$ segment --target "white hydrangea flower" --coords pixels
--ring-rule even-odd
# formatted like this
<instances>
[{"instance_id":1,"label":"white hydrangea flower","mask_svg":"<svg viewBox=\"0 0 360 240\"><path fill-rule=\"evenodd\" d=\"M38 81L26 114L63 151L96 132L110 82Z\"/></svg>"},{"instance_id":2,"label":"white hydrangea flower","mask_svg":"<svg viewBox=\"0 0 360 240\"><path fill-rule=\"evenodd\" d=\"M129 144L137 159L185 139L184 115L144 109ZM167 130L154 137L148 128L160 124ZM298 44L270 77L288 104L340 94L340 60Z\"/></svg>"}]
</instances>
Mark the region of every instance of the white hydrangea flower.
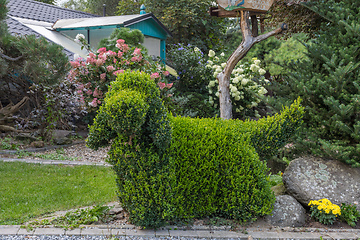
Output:
<instances>
[{"instance_id":1,"label":"white hydrangea flower","mask_svg":"<svg viewBox=\"0 0 360 240\"><path fill-rule=\"evenodd\" d=\"M225 55L223 51L220 55L222 57L226 56Z\"/></svg>"},{"instance_id":2,"label":"white hydrangea flower","mask_svg":"<svg viewBox=\"0 0 360 240\"><path fill-rule=\"evenodd\" d=\"M258 71L260 67L255 64L251 64L250 69L251 71L256 72Z\"/></svg>"},{"instance_id":3,"label":"white hydrangea flower","mask_svg":"<svg viewBox=\"0 0 360 240\"><path fill-rule=\"evenodd\" d=\"M214 78L216 78L219 72L214 72L214 76L213 74Z\"/></svg>"},{"instance_id":4,"label":"white hydrangea flower","mask_svg":"<svg viewBox=\"0 0 360 240\"><path fill-rule=\"evenodd\" d=\"M214 61L219 61L219 59L216 55L214 59L216 60Z\"/></svg>"},{"instance_id":5,"label":"white hydrangea flower","mask_svg":"<svg viewBox=\"0 0 360 240\"><path fill-rule=\"evenodd\" d=\"M241 81L242 86L243 85L246 85L249 81L249 79L243 78Z\"/></svg>"},{"instance_id":6,"label":"white hydrangea flower","mask_svg":"<svg viewBox=\"0 0 360 240\"><path fill-rule=\"evenodd\" d=\"M235 78L233 78L232 82L235 84L239 83L239 78L237 77Z\"/></svg>"},{"instance_id":7,"label":"white hydrangea flower","mask_svg":"<svg viewBox=\"0 0 360 240\"><path fill-rule=\"evenodd\" d=\"M267 71L261 68L259 70L259 74L262 75L264 75L266 72Z\"/></svg>"},{"instance_id":8,"label":"white hydrangea flower","mask_svg":"<svg viewBox=\"0 0 360 240\"><path fill-rule=\"evenodd\" d=\"M235 99L237 101L241 99L239 95L238 97L236 94Z\"/></svg>"},{"instance_id":9,"label":"white hydrangea flower","mask_svg":"<svg viewBox=\"0 0 360 240\"><path fill-rule=\"evenodd\" d=\"M220 67L216 68L216 71L221 72L222 72L222 68L219 66Z\"/></svg>"},{"instance_id":10,"label":"white hydrangea flower","mask_svg":"<svg viewBox=\"0 0 360 240\"><path fill-rule=\"evenodd\" d=\"M208 86L210 87L214 87L216 83L215 79L214 81L210 81Z\"/></svg>"},{"instance_id":11,"label":"white hydrangea flower","mask_svg":"<svg viewBox=\"0 0 360 240\"><path fill-rule=\"evenodd\" d=\"M213 65L213 61L209 60L206 62L210 65Z\"/></svg>"},{"instance_id":12,"label":"white hydrangea flower","mask_svg":"<svg viewBox=\"0 0 360 240\"><path fill-rule=\"evenodd\" d=\"M261 87L258 92L259 95L265 95L268 91L263 87Z\"/></svg>"},{"instance_id":13,"label":"white hydrangea flower","mask_svg":"<svg viewBox=\"0 0 360 240\"><path fill-rule=\"evenodd\" d=\"M194 52L200 52L200 49L197 47L195 47L194 50Z\"/></svg>"},{"instance_id":14,"label":"white hydrangea flower","mask_svg":"<svg viewBox=\"0 0 360 240\"><path fill-rule=\"evenodd\" d=\"M222 63L221 66L223 68L225 68L226 64L227 63Z\"/></svg>"},{"instance_id":15,"label":"white hydrangea flower","mask_svg":"<svg viewBox=\"0 0 360 240\"><path fill-rule=\"evenodd\" d=\"M262 61L256 59L255 61L254 59L254 63L258 66L260 66L260 62Z\"/></svg>"},{"instance_id":16,"label":"white hydrangea flower","mask_svg":"<svg viewBox=\"0 0 360 240\"><path fill-rule=\"evenodd\" d=\"M215 56L215 52L212 50L210 50L208 54L209 57L214 57Z\"/></svg>"},{"instance_id":17,"label":"white hydrangea flower","mask_svg":"<svg viewBox=\"0 0 360 240\"><path fill-rule=\"evenodd\" d=\"M81 43L81 39L85 39L85 36L82 34L77 34L74 40L75 42L80 43Z\"/></svg>"},{"instance_id":18,"label":"white hydrangea flower","mask_svg":"<svg viewBox=\"0 0 360 240\"><path fill-rule=\"evenodd\" d=\"M215 96L219 97L219 93L218 90L215 94Z\"/></svg>"}]
</instances>

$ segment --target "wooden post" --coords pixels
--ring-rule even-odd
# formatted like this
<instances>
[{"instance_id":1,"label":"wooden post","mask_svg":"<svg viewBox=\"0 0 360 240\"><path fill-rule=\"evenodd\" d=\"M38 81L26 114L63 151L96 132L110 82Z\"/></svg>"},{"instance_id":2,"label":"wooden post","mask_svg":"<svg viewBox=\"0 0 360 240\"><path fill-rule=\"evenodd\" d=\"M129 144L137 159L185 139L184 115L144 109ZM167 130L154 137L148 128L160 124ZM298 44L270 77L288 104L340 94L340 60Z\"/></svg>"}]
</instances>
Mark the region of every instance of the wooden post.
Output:
<instances>
[{"instance_id":1,"label":"wooden post","mask_svg":"<svg viewBox=\"0 0 360 240\"><path fill-rule=\"evenodd\" d=\"M232 54L227 60L225 68L222 72L217 75L217 79L219 83L219 92L220 114L221 119L232 119L232 105L230 97L230 88L229 90L230 82L230 77L232 72L236 65L247 53L253 45L266 39L270 37L278 34L287 29L287 25L282 23L281 27L268 33L257 36L254 36L252 30L257 32L258 30L257 21L252 21L254 25L251 31L249 21L250 15L249 11L240 11L240 23L243 40L239 46Z\"/></svg>"}]
</instances>

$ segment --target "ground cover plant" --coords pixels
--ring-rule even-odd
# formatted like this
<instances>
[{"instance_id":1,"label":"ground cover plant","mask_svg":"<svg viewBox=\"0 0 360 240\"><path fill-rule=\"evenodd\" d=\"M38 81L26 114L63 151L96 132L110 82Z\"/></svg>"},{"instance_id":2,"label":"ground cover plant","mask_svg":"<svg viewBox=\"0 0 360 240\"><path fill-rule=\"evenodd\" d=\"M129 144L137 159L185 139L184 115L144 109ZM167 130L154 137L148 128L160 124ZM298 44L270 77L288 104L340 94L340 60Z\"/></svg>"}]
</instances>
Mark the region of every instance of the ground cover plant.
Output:
<instances>
[{"instance_id":1,"label":"ground cover plant","mask_svg":"<svg viewBox=\"0 0 360 240\"><path fill-rule=\"evenodd\" d=\"M108 161L112 164L117 176L118 196L123 208L128 211L130 222L145 227L159 227L167 221L189 220L195 217L221 216L246 222L271 213L275 197L271 192L265 163L260 161L257 151L265 156L284 146L288 137L298 129L303 111L298 101L278 115L264 119L258 123L249 121L173 117L168 114L160 98L160 93L154 81L146 73L126 71L118 76L117 81L111 82L111 87L90 129L87 145L94 149L111 145Z\"/></svg>"},{"instance_id":2,"label":"ground cover plant","mask_svg":"<svg viewBox=\"0 0 360 240\"><path fill-rule=\"evenodd\" d=\"M75 166L45 165L21 163L8 163L0 162L0 225L5 224L20 224L33 218L45 214L60 210L64 210L96 204L102 204L116 200L116 187L114 183L115 177L110 168L94 166Z\"/></svg>"}]
</instances>

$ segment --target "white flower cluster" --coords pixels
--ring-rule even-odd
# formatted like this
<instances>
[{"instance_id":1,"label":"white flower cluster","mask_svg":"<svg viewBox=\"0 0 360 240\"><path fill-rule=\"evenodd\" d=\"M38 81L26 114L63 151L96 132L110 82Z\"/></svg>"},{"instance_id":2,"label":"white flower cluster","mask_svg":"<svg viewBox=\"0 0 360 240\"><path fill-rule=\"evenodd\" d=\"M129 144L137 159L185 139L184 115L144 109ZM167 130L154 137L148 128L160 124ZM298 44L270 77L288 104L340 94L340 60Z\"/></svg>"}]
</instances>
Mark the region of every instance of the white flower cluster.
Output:
<instances>
[{"instance_id":1,"label":"white flower cluster","mask_svg":"<svg viewBox=\"0 0 360 240\"><path fill-rule=\"evenodd\" d=\"M85 39L85 36L82 34L77 34L74 40L76 42L80 44L81 44L81 40Z\"/></svg>"},{"instance_id":2,"label":"white flower cluster","mask_svg":"<svg viewBox=\"0 0 360 240\"><path fill-rule=\"evenodd\" d=\"M244 63L236 66L232 72L230 79L230 93L233 106L236 112L241 112L245 109L251 109L256 106L261 102L260 98L266 94L267 90L262 86L269 83L269 80L265 79L264 75L267 71L260 67L261 61L255 58L250 62ZM208 68L212 68L214 72L214 77L215 79L210 81L208 85L209 95L209 103L216 107L217 107L218 99L219 95L218 82L216 78L218 74L222 72L226 65L226 63L221 63L213 50L210 50L208 55L210 58L207 65ZM253 110L255 117L260 117L257 111ZM221 58L224 54L220 54Z\"/></svg>"}]
</instances>

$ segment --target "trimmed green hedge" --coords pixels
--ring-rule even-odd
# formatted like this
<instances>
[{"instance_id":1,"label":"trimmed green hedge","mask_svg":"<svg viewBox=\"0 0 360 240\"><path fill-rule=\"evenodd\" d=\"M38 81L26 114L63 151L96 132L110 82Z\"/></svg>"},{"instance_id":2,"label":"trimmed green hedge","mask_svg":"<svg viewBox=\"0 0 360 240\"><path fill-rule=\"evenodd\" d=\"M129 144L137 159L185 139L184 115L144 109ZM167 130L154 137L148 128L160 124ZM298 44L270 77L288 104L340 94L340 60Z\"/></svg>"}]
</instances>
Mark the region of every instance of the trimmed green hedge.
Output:
<instances>
[{"instance_id":1,"label":"trimmed green hedge","mask_svg":"<svg viewBox=\"0 0 360 240\"><path fill-rule=\"evenodd\" d=\"M260 161L257 151L265 156L286 143L286 139L296 130L301 121L302 109L298 102L285 109L282 114L262 120L244 122L237 120L208 119L173 117L168 115L159 97L159 91L154 81L145 73L127 71L123 74L119 75L117 81L113 82L103 104L100 108L93 124L87 142L88 146L95 149L111 144L108 159L117 175L118 195L123 208L128 211L131 222L144 227L158 227L169 221L185 220L197 217L220 216L245 221L250 221L271 212L275 198L270 189L270 184L267 178L267 168L264 162Z\"/></svg>"}]
</instances>

